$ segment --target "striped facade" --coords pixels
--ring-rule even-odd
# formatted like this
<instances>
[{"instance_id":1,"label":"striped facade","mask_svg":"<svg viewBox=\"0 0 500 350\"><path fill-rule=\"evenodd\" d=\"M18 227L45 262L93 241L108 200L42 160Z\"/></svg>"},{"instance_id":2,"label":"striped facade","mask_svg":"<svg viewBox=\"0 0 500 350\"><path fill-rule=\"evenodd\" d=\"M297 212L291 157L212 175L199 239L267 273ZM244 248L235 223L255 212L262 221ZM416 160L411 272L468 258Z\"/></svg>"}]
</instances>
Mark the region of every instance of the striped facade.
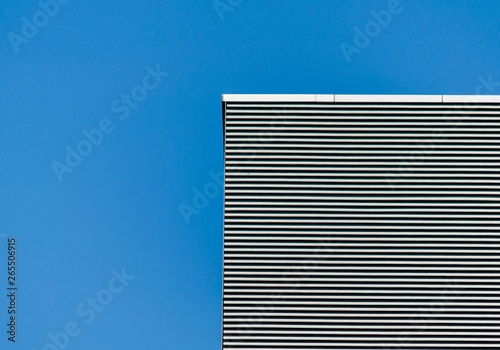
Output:
<instances>
[{"instance_id":1,"label":"striped facade","mask_svg":"<svg viewBox=\"0 0 500 350\"><path fill-rule=\"evenodd\" d=\"M224 151L225 155L223 318L222 349L500 349L500 96L471 96L277 95L223 95Z\"/></svg>"}]
</instances>

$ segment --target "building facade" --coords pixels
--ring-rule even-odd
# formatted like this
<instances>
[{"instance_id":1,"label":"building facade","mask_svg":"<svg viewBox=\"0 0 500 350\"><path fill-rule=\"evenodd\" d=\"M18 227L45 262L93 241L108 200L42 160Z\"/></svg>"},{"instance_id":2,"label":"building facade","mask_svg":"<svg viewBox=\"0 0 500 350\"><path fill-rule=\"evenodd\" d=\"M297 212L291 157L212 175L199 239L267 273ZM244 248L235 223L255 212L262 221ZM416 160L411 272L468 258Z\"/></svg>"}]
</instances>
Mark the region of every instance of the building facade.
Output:
<instances>
[{"instance_id":1,"label":"building facade","mask_svg":"<svg viewBox=\"0 0 500 350\"><path fill-rule=\"evenodd\" d=\"M223 95L224 154L225 160L223 314L222 349L500 349L500 204L500 96L348 95Z\"/></svg>"}]
</instances>

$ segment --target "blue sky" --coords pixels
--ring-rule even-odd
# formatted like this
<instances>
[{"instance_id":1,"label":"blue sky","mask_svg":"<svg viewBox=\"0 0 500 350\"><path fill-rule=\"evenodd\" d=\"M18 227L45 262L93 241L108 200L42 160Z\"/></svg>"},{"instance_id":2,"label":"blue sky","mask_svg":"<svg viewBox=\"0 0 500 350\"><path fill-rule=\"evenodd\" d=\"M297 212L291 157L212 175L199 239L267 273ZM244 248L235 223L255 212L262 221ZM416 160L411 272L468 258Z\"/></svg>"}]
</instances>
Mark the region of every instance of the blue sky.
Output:
<instances>
[{"instance_id":1,"label":"blue sky","mask_svg":"<svg viewBox=\"0 0 500 350\"><path fill-rule=\"evenodd\" d=\"M221 93L432 94L500 93L499 45L500 9L497 1L360 1L268 1L230 0L210 1L127 1L87 2L68 0L44 10L36 0L2 1L0 15L0 119L0 277L3 296L7 286L7 237L17 238L17 282L16 344L7 341L7 297L0 298L0 348L5 349L56 349L57 341L71 349L220 349L222 281L222 193L211 175L223 170ZM197 191L203 191L207 185L213 196L197 203L198 209L190 215L180 209L193 206ZM374 12L388 14L376 28ZM78 148L86 156L69 156L70 166L66 158ZM347 56L341 47L350 47L355 51ZM93 298L104 303L91 306Z\"/></svg>"}]
</instances>

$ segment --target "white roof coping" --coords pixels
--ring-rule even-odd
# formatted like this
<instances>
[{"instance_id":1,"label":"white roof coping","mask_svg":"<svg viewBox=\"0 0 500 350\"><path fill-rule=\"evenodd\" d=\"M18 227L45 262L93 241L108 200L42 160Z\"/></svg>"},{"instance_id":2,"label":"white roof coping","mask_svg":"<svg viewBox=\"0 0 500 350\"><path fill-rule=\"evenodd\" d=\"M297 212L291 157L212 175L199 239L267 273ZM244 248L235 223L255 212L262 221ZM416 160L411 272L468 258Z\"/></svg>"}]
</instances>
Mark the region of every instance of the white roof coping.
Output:
<instances>
[{"instance_id":1,"label":"white roof coping","mask_svg":"<svg viewBox=\"0 0 500 350\"><path fill-rule=\"evenodd\" d=\"M395 103L406 103L410 102L417 103L442 103L442 95L335 95L335 102L359 102L376 103L380 102Z\"/></svg>"},{"instance_id":2,"label":"white roof coping","mask_svg":"<svg viewBox=\"0 0 500 350\"><path fill-rule=\"evenodd\" d=\"M446 95L444 96L443 97L443 102L448 103L468 103L466 102L475 103L496 103L500 102L500 96L498 95Z\"/></svg>"},{"instance_id":3,"label":"white roof coping","mask_svg":"<svg viewBox=\"0 0 500 350\"><path fill-rule=\"evenodd\" d=\"M351 103L355 102L362 103L500 103L500 95L343 95L313 94L222 94L222 101L229 102L302 102Z\"/></svg>"},{"instance_id":4,"label":"white roof coping","mask_svg":"<svg viewBox=\"0 0 500 350\"><path fill-rule=\"evenodd\" d=\"M222 94L222 100L228 102L316 102L316 94Z\"/></svg>"}]
</instances>

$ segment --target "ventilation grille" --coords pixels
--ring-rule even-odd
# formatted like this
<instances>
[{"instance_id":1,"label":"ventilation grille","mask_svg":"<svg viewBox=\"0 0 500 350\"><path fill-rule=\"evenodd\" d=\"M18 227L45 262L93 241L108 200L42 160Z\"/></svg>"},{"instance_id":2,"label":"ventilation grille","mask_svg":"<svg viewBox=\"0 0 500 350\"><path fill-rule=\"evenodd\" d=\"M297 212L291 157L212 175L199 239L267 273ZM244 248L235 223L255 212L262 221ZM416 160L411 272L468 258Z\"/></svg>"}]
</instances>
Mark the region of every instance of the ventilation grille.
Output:
<instances>
[{"instance_id":1,"label":"ventilation grille","mask_svg":"<svg viewBox=\"0 0 500 350\"><path fill-rule=\"evenodd\" d=\"M476 106L441 103L271 103L225 102L225 183L223 323L223 349L500 349L500 220L500 105L486 103Z\"/></svg>"}]
</instances>

